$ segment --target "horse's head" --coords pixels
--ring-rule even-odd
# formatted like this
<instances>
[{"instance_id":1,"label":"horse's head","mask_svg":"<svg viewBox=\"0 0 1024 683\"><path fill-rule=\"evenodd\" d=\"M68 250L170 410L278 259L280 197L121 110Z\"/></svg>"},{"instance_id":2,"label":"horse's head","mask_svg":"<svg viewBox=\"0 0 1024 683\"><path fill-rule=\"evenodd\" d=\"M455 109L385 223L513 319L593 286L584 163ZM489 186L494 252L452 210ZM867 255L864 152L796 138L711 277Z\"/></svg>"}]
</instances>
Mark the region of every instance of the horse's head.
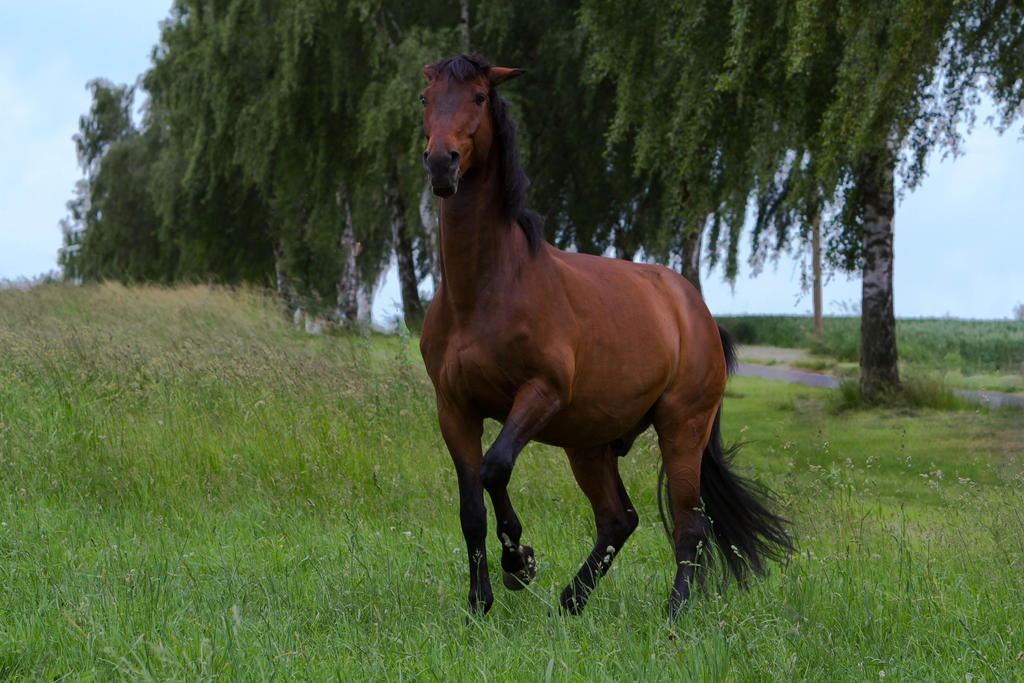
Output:
<instances>
[{"instance_id":1,"label":"horse's head","mask_svg":"<svg viewBox=\"0 0 1024 683\"><path fill-rule=\"evenodd\" d=\"M520 69L494 67L479 58L461 55L423 67L423 72L429 82L419 97L424 106L423 129L428 140L423 159L434 193L441 197L450 197L456 192L460 178L488 157L494 137L492 106L496 86L522 73Z\"/></svg>"}]
</instances>

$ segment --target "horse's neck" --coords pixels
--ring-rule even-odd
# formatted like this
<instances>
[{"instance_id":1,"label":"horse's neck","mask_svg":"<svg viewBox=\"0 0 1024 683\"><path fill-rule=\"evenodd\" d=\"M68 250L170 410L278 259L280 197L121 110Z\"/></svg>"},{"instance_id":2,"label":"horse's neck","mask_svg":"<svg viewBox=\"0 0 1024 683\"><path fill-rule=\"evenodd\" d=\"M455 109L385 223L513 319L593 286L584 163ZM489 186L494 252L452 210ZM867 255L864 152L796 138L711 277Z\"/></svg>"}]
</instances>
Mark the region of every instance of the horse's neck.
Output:
<instances>
[{"instance_id":1,"label":"horse's neck","mask_svg":"<svg viewBox=\"0 0 1024 683\"><path fill-rule=\"evenodd\" d=\"M513 221L503 216L501 209L501 189L497 172L482 178L468 179L451 198L441 200L439 208L439 243L444 291L451 304L458 309L472 310L483 296L493 297L503 292L502 281L520 268L520 261L528 255L525 237Z\"/></svg>"}]
</instances>

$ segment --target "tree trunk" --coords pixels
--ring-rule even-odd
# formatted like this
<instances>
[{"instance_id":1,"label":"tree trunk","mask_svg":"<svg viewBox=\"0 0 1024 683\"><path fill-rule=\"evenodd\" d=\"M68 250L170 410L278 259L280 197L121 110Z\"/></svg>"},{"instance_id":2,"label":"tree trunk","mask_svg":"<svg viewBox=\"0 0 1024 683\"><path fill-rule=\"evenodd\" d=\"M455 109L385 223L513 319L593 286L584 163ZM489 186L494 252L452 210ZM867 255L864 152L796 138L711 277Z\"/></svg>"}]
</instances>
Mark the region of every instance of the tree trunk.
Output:
<instances>
[{"instance_id":1,"label":"tree trunk","mask_svg":"<svg viewBox=\"0 0 1024 683\"><path fill-rule=\"evenodd\" d=\"M415 260L411 241L406 224L406 211L393 161L391 171L384 187L388 216L391 225L399 277L405 323L410 330L420 330L424 314L418 291L418 280L415 269Z\"/></svg>"},{"instance_id":2,"label":"tree trunk","mask_svg":"<svg viewBox=\"0 0 1024 683\"><path fill-rule=\"evenodd\" d=\"M821 342L823 338L822 284L821 249L821 212L816 210L811 220L812 238L812 275L813 323L813 334L816 341Z\"/></svg>"},{"instance_id":3,"label":"tree trunk","mask_svg":"<svg viewBox=\"0 0 1024 683\"><path fill-rule=\"evenodd\" d=\"M337 306L335 314L340 324L351 327L357 325L359 312L358 295L359 284L358 277L357 256L361 245L356 240L349 202L339 191L338 201L344 211L344 223L340 243L342 267L342 271L336 286L337 294Z\"/></svg>"},{"instance_id":4,"label":"tree trunk","mask_svg":"<svg viewBox=\"0 0 1024 683\"><path fill-rule=\"evenodd\" d=\"M364 282L360 284L357 294L358 316L358 320L363 324L368 325L372 325L372 314L374 301L387 272L386 268L380 270L378 275L370 282Z\"/></svg>"},{"instance_id":5,"label":"tree trunk","mask_svg":"<svg viewBox=\"0 0 1024 683\"><path fill-rule=\"evenodd\" d=\"M433 288L436 293L441 281L441 272L440 255L438 239L438 217L434 205L430 183L427 181L420 199L419 212L427 242L426 246L429 266L433 282Z\"/></svg>"},{"instance_id":6,"label":"tree trunk","mask_svg":"<svg viewBox=\"0 0 1024 683\"><path fill-rule=\"evenodd\" d=\"M281 303L283 311L286 316L291 317L294 312L296 305L295 297L291 285L290 279L285 271L282 263L283 255L283 251L280 244L275 244L273 250L274 256L275 278L275 283L279 302Z\"/></svg>"},{"instance_id":7,"label":"tree trunk","mask_svg":"<svg viewBox=\"0 0 1024 683\"><path fill-rule=\"evenodd\" d=\"M863 243L864 251L861 329L860 376L861 393L870 403L879 400L886 392L898 389L900 385L898 367L893 298L894 173L895 157L891 146L868 160L864 172L858 180L864 203Z\"/></svg>"},{"instance_id":8,"label":"tree trunk","mask_svg":"<svg viewBox=\"0 0 1024 683\"><path fill-rule=\"evenodd\" d=\"M620 225L614 229L613 236L613 247L616 258L628 261L633 261L638 250L635 245L635 241L629 233Z\"/></svg>"},{"instance_id":9,"label":"tree trunk","mask_svg":"<svg viewBox=\"0 0 1024 683\"><path fill-rule=\"evenodd\" d=\"M461 0L460 15L460 32L466 54L470 52L470 34L469 11L469 0Z\"/></svg>"},{"instance_id":10,"label":"tree trunk","mask_svg":"<svg viewBox=\"0 0 1024 683\"><path fill-rule=\"evenodd\" d=\"M703 228L703 224L695 225L689 232L683 234L682 275L694 285L698 291L702 293L700 278L701 248Z\"/></svg>"}]
</instances>

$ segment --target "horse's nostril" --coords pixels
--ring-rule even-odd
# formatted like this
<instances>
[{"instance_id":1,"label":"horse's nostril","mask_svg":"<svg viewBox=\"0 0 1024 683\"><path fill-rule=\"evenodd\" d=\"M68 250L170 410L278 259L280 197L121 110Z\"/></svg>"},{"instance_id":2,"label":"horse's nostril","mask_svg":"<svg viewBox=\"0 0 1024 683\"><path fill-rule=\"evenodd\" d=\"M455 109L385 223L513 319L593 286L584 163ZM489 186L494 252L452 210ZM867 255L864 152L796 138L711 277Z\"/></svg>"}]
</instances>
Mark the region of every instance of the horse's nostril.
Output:
<instances>
[{"instance_id":1,"label":"horse's nostril","mask_svg":"<svg viewBox=\"0 0 1024 683\"><path fill-rule=\"evenodd\" d=\"M437 151L431 152L429 149L424 155L424 167L434 176L438 177L449 174L458 173L461 157L458 151Z\"/></svg>"}]
</instances>

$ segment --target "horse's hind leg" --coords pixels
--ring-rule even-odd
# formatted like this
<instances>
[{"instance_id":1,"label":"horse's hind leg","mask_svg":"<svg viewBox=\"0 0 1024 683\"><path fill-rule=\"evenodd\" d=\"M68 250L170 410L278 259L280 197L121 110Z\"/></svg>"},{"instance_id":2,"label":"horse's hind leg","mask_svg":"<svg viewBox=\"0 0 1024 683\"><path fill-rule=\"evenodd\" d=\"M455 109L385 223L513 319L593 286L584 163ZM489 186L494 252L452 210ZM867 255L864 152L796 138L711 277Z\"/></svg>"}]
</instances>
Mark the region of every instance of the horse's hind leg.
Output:
<instances>
[{"instance_id":1,"label":"horse's hind leg","mask_svg":"<svg viewBox=\"0 0 1024 683\"><path fill-rule=\"evenodd\" d=\"M716 405L697 413L674 409L679 404L662 401L656 413L654 425L657 432L670 494L673 519L673 539L677 569L667 607L670 616L674 616L680 607L689 597L700 559L698 555L701 544L708 538L706 521L700 507L700 472L703 450L709 438Z\"/></svg>"},{"instance_id":2,"label":"horse's hind leg","mask_svg":"<svg viewBox=\"0 0 1024 683\"><path fill-rule=\"evenodd\" d=\"M577 615L584 607L599 578L607 572L615 556L638 524L638 517L618 473L618 459L609 444L598 448L583 450L566 449L573 473L592 506L597 528L597 537L594 547L570 583L561 594L560 603L563 610Z\"/></svg>"}]
</instances>

